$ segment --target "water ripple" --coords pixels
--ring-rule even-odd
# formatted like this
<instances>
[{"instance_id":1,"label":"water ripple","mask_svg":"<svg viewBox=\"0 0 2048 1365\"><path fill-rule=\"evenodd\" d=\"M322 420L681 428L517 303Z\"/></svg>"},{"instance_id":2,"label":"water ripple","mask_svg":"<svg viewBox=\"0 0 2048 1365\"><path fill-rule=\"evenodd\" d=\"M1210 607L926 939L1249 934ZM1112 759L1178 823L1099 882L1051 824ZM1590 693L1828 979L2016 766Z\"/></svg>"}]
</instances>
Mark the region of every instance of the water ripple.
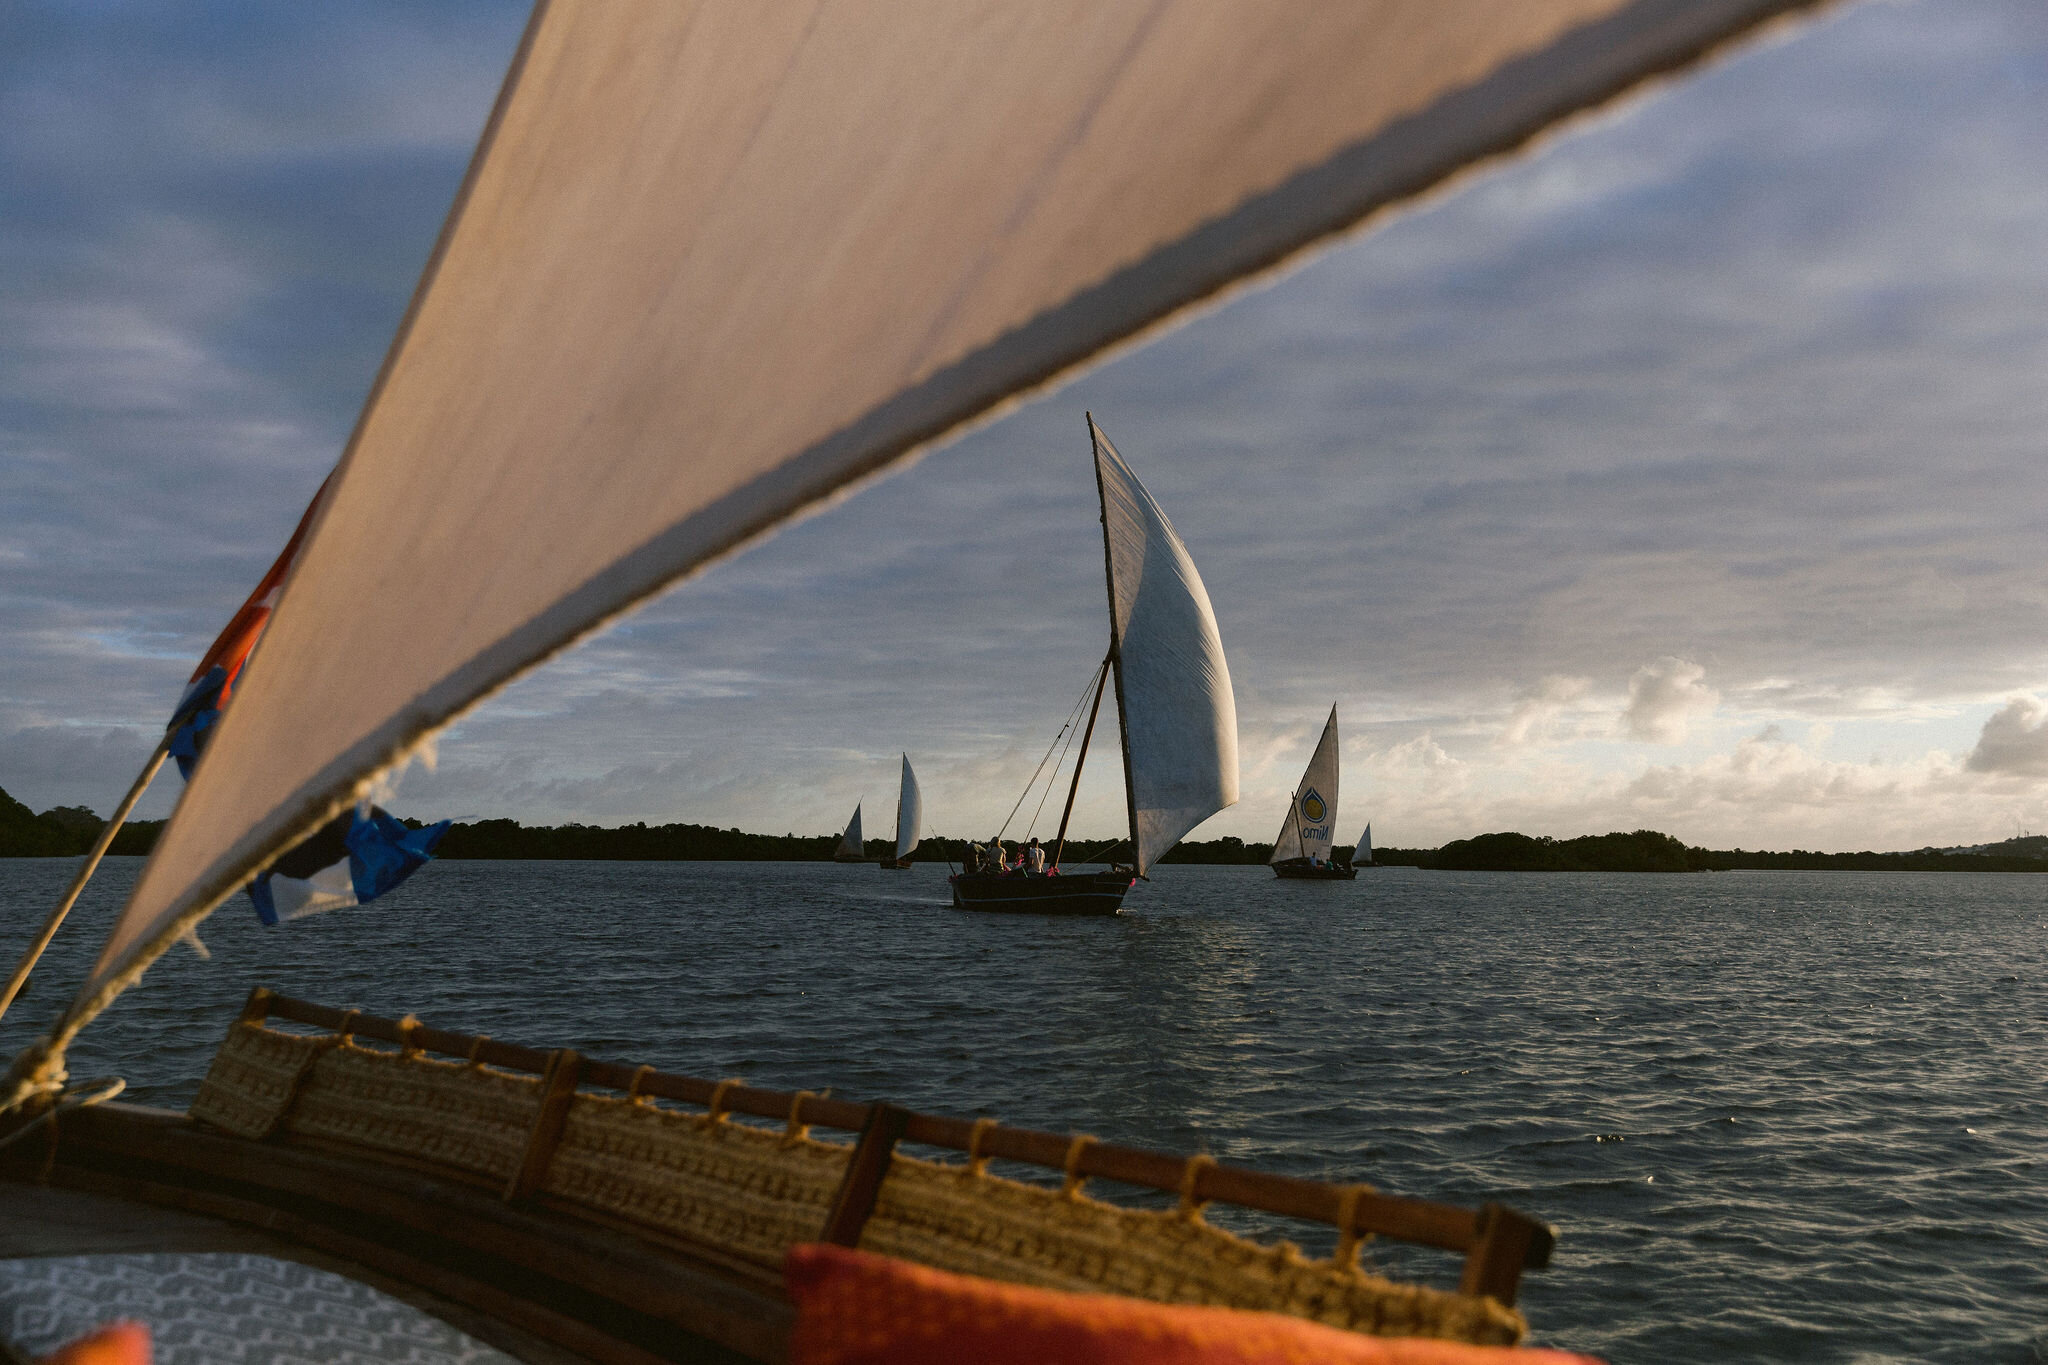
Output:
<instances>
[{"instance_id":1,"label":"water ripple","mask_svg":"<svg viewBox=\"0 0 2048 1365\"><path fill-rule=\"evenodd\" d=\"M1280 883L1258 869L1165 867L1116 920L1063 922L961 914L945 909L940 868L894 874L828 865L442 863L384 904L263 932L239 904L209 924L210 963L179 949L80 1042L74 1073L124 1072L142 1101L182 1106L247 987L260 983L327 1002L671 1068L1083 1132L1464 1203L1503 1198L1563 1228L1554 1268L1529 1278L1524 1303L1541 1340L1629 1361L2040 1361L2048 1350L2048 1198L2036 1167L2047 1136L2047 877L1768 873L1673 877L1375 872L1348 886ZM137 864L116 859L0 1037L17 1048L75 983ZM19 942L65 879L67 862L0 861L0 913ZM1440 1252L1375 1245L1380 1269L1446 1283L1456 1269ZM1223 1214L1232 1225L1318 1242L1312 1229Z\"/></svg>"}]
</instances>

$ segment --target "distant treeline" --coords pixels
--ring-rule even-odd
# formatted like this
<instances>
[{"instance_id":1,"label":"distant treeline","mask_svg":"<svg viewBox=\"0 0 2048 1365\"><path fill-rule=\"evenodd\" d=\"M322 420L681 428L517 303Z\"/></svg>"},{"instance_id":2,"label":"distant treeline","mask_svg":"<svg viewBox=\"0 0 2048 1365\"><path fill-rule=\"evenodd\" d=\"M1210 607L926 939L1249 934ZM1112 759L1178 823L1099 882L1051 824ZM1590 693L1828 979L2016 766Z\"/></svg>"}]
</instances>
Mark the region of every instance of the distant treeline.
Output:
<instances>
[{"instance_id":1,"label":"distant treeline","mask_svg":"<svg viewBox=\"0 0 2048 1365\"><path fill-rule=\"evenodd\" d=\"M1437 849L1379 848L1375 864L1440 870L1681 872L1763 870L2048 872L2048 857L2024 856L2048 848L2039 837L1991 845L2011 852L1817 853L1702 849L1653 830L1562 839L1501 832L1455 841ZM510 819L452 825L438 848L439 857L460 860L829 861L838 847L840 835L765 835L692 824L528 827ZM0 789L0 856L77 856L88 851L104 822L84 807L58 807L38 814ZM1264 865L1271 855L1272 845L1228 838L1183 842L1161 859L1166 863ZM147 854L164 822L138 821L124 826L110 848L114 854ZM1064 859L1069 864L1103 863L1130 856L1124 841L1069 843ZM927 837L912 856L919 862L962 864L967 840ZM893 839L871 839L864 848L869 859L893 853ZM1351 848L1333 850L1339 860L1349 859Z\"/></svg>"},{"instance_id":2,"label":"distant treeline","mask_svg":"<svg viewBox=\"0 0 2048 1365\"><path fill-rule=\"evenodd\" d=\"M452 825L437 849L437 856L448 859L559 859L677 861L828 861L839 848L840 835L765 835L692 824L647 825L638 823L615 828L578 825L526 827L510 819ZM1162 861L1190 863L1264 863L1272 846L1225 839L1180 844ZM968 840L930 836L922 840L912 856L917 862L963 862ZM1069 841L1064 860L1069 863L1103 862L1129 854L1123 843ZM869 859L894 854L894 838L866 839L863 852Z\"/></svg>"},{"instance_id":3,"label":"distant treeline","mask_svg":"<svg viewBox=\"0 0 2048 1365\"><path fill-rule=\"evenodd\" d=\"M104 826L104 820L85 807L56 807L38 814L0 788L0 856L31 857L78 856L88 852ZM145 854L152 848L163 821L134 821L124 826L117 834L109 852L116 854Z\"/></svg>"},{"instance_id":4,"label":"distant treeline","mask_svg":"<svg viewBox=\"0 0 2048 1365\"><path fill-rule=\"evenodd\" d=\"M1445 870L1679 872L1746 870L1926 871L2048 872L2048 858L1924 851L1904 853L1716 850L1687 846L1672 836L1647 830L1562 840L1511 833L1493 833L1453 842L1435 850L1378 849L1375 863Z\"/></svg>"}]
</instances>

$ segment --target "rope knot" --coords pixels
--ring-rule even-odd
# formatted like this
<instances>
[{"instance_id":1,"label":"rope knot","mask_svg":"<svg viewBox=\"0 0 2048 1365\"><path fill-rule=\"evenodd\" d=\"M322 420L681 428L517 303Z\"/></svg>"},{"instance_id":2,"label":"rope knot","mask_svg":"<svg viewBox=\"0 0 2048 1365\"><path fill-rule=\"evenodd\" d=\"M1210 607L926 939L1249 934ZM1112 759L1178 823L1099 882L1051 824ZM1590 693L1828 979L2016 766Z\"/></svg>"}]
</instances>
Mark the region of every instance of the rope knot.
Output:
<instances>
[{"instance_id":1,"label":"rope knot","mask_svg":"<svg viewBox=\"0 0 2048 1365\"><path fill-rule=\"evenodd\" d=\"M743 1084L742 1078L728 1078L717 1082L708 1103L708 1111L702 1122L706 1128L722 1124L726 1118L725 1105L727 1093L732 1089Z\"/></svg>"},{"instance_id":2,"label":"rope knot","mask_svg":"<svg viewBox=\"0 0 2048 1365\"><path fill-rule=\"evenodd\" d=\"M1373 1187L1365 1184L1354 1184L1344 1188L1340 1196L1337 1218L1339 1237L1330 1262L1338 1268L1356 1269L1359 1246L1366 1239L1356 1228L1357 1209L1362 1196L1373 1192Z\"/></svg>"},{"instance_id":3,"label":"rope knot","mask_svg":"<svg viewBox=\"0 0 2048 1365\"><path fill-rule=\"evenodd\" d=\"M1202 1174L1216 1164L1213 1158L1205 1154L1199 1154L1187 1159L1181 1179L1179 1215L1197 1223L1202 1220L1202 1208L1207 1202L1198 1195Z\"/></svg>"},{"instance_id":4,"label":"rope knot","mask_svg":"<svg viewBox=\"0 0 2048 1365\"><path fill-rule=\"evenodd\" d=\"M646 1107L651 1105L653 1098L642 1094L642 1087L648 1077L654 1073L654 1067L650 1064L641 1064L635 1069L627 1090L627 1100L637 1106Z\"/></svg>"},{"instance_id":5,"label":"rope knot","mask_svg":"<svg viewBox=\"0 0 2048 1365\"><path fill-rule=\"evenodd\" d=\"M800 1116L802 1104L806 1099L817 1098L813 1091L799 1090L793 1095L788 1114L783 1139L783 1146L794 1146L808 1136L809 1126L801 1122Z\"/></svg>"},{"instance_id":6,"label":"rope knot","mask_svg":"<svg viewBox=\"0 0 2048 1365\"><path fill-rule=\"evenodd\" d=\"M981 1153L981 1146L987 1135L997 1125L995 1119L986 1116L975 1119L971 1129L967 1149L970 1173L977 1177L986 1175L989 1158Z\"/></svg>"},{"instance_id":7,"label":"rope knot","mask_svg":"<svg viewBox=\"0 0 2048 1365\"><path fill-rule=\"evenodd\" d=\"M1095 1144L1096 1139L1086 1135L1077 1135L1071 1140L1064 1163L1065 1179L1062 1190L1063 1197L1070 1199L1079 1199L1081 1188L1088 1177L1078 1169L1086 1148Z\"/></svg>"}]
</instances>

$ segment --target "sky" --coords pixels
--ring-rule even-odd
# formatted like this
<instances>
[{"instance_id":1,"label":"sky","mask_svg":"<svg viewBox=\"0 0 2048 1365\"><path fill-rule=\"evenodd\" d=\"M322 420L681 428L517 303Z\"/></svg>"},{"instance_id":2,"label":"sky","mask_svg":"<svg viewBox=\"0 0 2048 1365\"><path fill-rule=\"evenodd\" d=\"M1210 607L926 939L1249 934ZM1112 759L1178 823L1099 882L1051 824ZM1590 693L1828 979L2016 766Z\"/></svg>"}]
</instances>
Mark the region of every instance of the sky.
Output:
<instances>
[{"instance_id":1,"label":"sky","mask_svg":"<svg viewBox=\"0 0 2048 1365\"><path fill-rule=\"evenodd\" d=\"M698 822L774 833L835 831L862 800L870 834L893 819L899 751L910 753L937 831L985 836L1002 822L1107 645L1102 561L1083 411L1092 411L1180 529L1213 597L1237 693L1243 798L1191 836L1270 840L1333 702L1343 731L1340 837L1371 819L1379 846L1425 847L1495 829L1560 836L1650 827L1708 847L1851 849L1971 844L2048 826L2048 382L2048 10L2027 0L1848 4L1587 118L958 440L683 586L458 721L391 803L401 815L555 823ZM112 807L141 763L199 653L261 575L341 448L455 190L524 18L509 4L178 5L17 4L0 12L0 667L0 787L29 804ZM1075 825L1105 838L1123 823L1118 765L1091 760ZM179 784L164 776L140 814L166 814Z\"/></svg>"}]
</instances>

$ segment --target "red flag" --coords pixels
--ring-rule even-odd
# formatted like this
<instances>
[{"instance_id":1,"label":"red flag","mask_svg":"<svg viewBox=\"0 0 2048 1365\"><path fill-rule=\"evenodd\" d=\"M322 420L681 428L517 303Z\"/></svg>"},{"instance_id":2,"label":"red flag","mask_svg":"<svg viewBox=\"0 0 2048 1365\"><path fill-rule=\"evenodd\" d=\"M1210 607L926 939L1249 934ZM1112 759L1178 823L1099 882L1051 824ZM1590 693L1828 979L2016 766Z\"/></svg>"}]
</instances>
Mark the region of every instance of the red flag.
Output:
<instances>
[{"instance_id":1,"label":"red flag","mask_svg":"<svg viewBox=\"0 0 2048 1365\"><path fill-rule=\"evenodd\" d=\"M246 601L233 616L198 663L189 680L186 696L179 706L183 711L194 687L216 666L224 673L217 698L210 703L214 710L225 704L234 681L266 625L283 582L297 554L332 477L331 473L312 499L285 547Z\"/></svg>"}]
</instances>

